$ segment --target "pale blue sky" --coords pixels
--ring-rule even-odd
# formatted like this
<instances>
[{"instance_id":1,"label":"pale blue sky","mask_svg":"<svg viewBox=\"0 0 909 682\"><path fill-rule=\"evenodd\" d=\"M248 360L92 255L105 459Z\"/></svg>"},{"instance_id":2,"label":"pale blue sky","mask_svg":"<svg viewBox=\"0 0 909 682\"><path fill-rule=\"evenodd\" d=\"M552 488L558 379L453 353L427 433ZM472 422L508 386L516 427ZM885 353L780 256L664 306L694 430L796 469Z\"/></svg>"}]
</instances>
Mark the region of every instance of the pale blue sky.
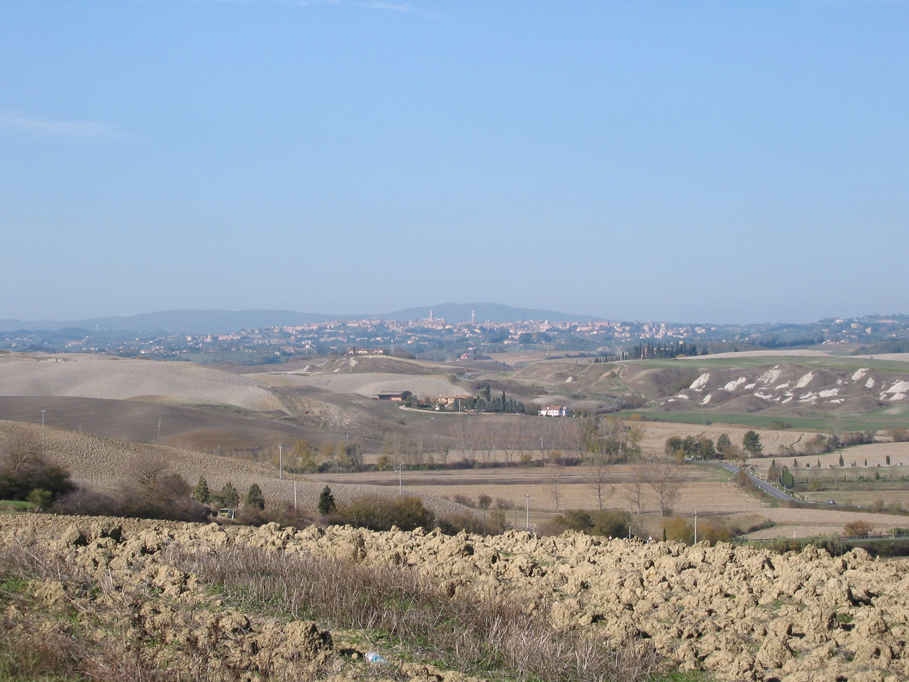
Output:
<instances>
[{"instance_id":1,"label":"pale blue sky","mask_svg":"<svg viewBox=\"0 0 909 682\"><path fill-rule=\"evenodd\" d=\"M447 0L302 2L190 0L0 1L0 318L63 319L185 308L270 308L329 313L382 312L420 305L481 300L619 319L734 322L791 321L881 313L909 313L909 1L540 2Z\"/></svg>"}]
</instances>

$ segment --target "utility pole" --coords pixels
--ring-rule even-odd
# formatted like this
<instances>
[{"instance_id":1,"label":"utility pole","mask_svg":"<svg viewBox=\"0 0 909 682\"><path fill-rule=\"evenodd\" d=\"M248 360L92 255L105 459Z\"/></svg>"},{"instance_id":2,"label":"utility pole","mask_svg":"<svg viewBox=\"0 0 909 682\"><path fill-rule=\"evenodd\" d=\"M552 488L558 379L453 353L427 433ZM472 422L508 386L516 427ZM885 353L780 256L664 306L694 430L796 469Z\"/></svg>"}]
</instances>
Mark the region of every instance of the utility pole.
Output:
<instances>
[{"instance_id":1,"label":"utility pole","mask_svg":"<svg viewBox=\"0 0 909 682\"><path fill-rule=\"evenodd\" d=\"M399 496L403 496L402 477L402 470L403 466L400 462L398 465L399 479Z\"/></svg>"},{"instance_id":2,"label":"utility pole","mask_svg":"<svg viewBox=\"0 0 909 682\"><path fill-rule=\"evenodd\" d=\"M293 483L294 497L294 508L296 511L297 507L297 484L296 479Z\"/></svg>"},{"instance_id":3,"label":"utility pole","mask_svg":"<svg viewBox=\"0 0 909 682\"><path fill-rule=\"evenodd\" d=\"M526 505L526 527L528 531L530 529L529 518L529 503L531 495L530 495L529 491L525 493Z\"/></svg>"},{"instance_id":4,"label":"utility pole","mask_svg":"<svg viewBox=\"0 0 909 682\"><path fill-rule=\"evenodd\" d=\"M41 412L42 418L42 455L44 455L46 450L45 429L45 416L46 410L42 408Z\"/></svg>"},{"instance_id":5,"label":"utility pole","mask_svg":"<svg viewBox=\"0 0 909 682\"><path fill-rule=\"evenodd\" d=\"M159 418L157 432L156 446L160 446L160 437L161 427L162 417L159 416Z\"/></svg>"},{"instance_id":6,"label":"utility pole","mask_svg":"<svg viewBox=\"0 0 909 682\"><path fill-rule=\"evenodd\" d=\"M279 442L278 446L279 448L279 478L283 480L283 443Z\"/></svg>"},{"instance_id":7,"label":"utility pole","mask_svg":"<svg viewBox=\"0 0 909 682\"><path fill-rule=\"evenodd\" d=\"M697 544L698 540L698 513L695 509L694 516L694 544Z\"/></svg>"}]
</instances>

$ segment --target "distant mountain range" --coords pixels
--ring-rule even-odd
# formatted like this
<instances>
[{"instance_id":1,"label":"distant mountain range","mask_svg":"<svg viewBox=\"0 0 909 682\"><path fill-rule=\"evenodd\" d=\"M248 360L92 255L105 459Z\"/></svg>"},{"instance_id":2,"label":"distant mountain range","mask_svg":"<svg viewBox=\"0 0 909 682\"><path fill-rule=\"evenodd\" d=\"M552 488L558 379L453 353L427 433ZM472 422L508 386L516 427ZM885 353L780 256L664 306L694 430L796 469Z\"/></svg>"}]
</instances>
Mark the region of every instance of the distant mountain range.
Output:
<instances>
[{"instance_id":1,"label":"distant mountain range","mask_svg":"<svg viewBox=\"0 0 909 682\"><path fill-rule=\"evenodd\" d=\"M106 331L155 331L194 334L223 334L241 330L268 327L292 326L346 319L412 320L427 319L431 313L436 319L442 318L451 323L469 322L473 312L477 323L488 322L498 323L510 321L541 320L577 322L599 321L603 318L569 314L553 311L517 308L491 303L478 303L458 304L445 303L437 306L418 307L384 314L354 314L348 315L305 313L293 311L267 310L228 311L224 310L188 310L166 311L125 317L105 317L66 321L43 320L39 321L27 321L12 319L0 319L0 332L20 331L58 331L64 329L80 329Z\"/></svg>"}]
</instances>

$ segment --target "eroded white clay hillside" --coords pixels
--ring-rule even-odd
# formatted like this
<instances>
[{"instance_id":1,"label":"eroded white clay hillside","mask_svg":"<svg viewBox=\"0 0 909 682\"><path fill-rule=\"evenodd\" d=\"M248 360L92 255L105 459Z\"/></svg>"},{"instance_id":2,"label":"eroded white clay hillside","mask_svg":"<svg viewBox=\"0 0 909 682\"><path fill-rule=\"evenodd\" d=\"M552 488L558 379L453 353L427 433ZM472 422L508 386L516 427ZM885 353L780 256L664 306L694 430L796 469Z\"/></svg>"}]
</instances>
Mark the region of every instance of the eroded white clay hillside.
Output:
<instances>
[{"instance_id":1,"label":"eroded white clay hillside","mask_svg":"<svg viewBox=\"0 0 909 682\"><path fill-rule=\"evenodd\" d=\"M662 398L657 405L664 409L716 408L721 406L730 411L756 412L782 406L792 413L798 413L800 408L849 408L850 413L865 413L883 406L909 406L909 377L882 372L869 368L854 370L809 369L798 365L780 364L767 368L703 371L688 387L671 396Z\"/></svg>"}]
</instances>

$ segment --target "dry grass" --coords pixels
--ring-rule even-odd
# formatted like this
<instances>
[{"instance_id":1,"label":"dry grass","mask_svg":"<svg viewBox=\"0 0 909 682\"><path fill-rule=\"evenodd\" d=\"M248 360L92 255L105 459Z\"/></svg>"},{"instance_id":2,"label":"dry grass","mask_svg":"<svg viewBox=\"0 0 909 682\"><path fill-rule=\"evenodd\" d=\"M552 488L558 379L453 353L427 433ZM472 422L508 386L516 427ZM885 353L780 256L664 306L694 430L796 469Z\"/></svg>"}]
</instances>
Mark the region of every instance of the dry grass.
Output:
<instances>
[{"instance_id":1,"label":"dry grass","mask_svg":"<svg viewBox=\"0 0 909 682\"><path fill-rule=\"evenodd\" d=\"M297 618L314 618L331 622L336 627L351 628L380 634L419 652L421 656L470 674L495 672L521 680L558 681L642 680L655 671L657 660L650 648L625 643L617 649L608 648L602 640L573 632L554 630L546 613L532 613L528 605L514 599L463 590L453 595L440 593L436 585L422 578L414 569L386 566L369 567L341 560L263 551L255 548L236 547L203 556L190 549L173 551L175 564L224 589L226 597L253 608L276 609Z\"/></svg>"},{"instance_id":2,"label":"dry grass","mask_svg":"<svg viewBox=\"0 0 909 682\"><path fill-rule=\"evenodd\" d=\"M40 544L25 544L0 551L0 680L56 682L66 680L103 682L236 682L265 679L280 682L326 679L346 667L345 680L375 679L367 670L353 668L333 655L329 636L326 647L307 649L304 641L293 642L299 649L261 652L257 643L249 640L250 622L245 616L233 616L233 629L226 632L217 619L232 616L206 596L185 594L179 603L171 603L145 577L130 573L128 579L116 578L110 570L96 571L78 565Z\"/></svg>"}]
</instances>

